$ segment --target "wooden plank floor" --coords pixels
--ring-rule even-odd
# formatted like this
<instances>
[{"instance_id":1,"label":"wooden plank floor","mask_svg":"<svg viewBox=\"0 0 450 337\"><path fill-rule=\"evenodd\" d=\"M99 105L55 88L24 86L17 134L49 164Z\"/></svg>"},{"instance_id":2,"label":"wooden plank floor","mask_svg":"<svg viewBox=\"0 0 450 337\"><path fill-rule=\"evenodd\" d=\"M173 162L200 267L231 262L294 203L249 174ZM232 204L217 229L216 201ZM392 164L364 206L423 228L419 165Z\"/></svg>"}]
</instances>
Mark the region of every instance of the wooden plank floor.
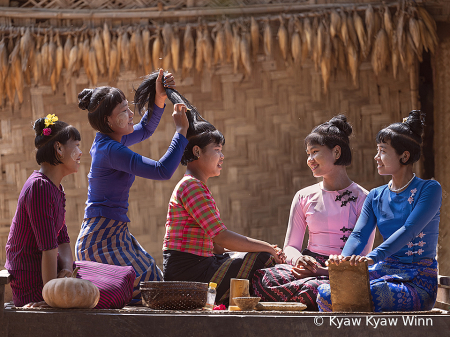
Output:
<instances>
[{"instance_id":1,"label":"wooden plank floor","mask_svg":"<svg viewBox=\"0 0 450 337\"><path fill-rule=\"evenodd\" d=\"M356 313L278 312L239 312L217 311L210 312L194 311L158 311L140 307L128 307L118 310L17 309L7 303L0 324L1 336L31 336L35 337L46 336L94 336L98 337L133 336L238 336L362 336L387 336L391 337L402 336L448 336L450 329L450 312L434 310L426 312L369 314Z\"/></svg>"}]
</instances>

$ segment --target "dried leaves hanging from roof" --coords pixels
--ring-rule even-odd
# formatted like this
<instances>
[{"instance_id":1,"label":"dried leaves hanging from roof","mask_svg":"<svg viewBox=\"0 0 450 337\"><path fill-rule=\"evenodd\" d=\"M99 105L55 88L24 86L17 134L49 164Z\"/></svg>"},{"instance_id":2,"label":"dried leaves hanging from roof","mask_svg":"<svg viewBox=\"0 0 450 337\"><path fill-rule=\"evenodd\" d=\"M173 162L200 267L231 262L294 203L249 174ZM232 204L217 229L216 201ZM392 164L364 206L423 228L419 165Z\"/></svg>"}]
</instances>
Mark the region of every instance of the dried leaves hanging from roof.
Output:
<instances>
[{"instance_id":1,"label":"dried leaves hanging from roof","mask_svg":"<svg viewBox=\"0 0 450 337\"><path fill-rule=\"evenodd\" d=\"M434 53L438 41L435 22L425 8L417 6L392 8L384 5L375 8L369 5L363 11L348 7L315 13L304 13L280 16L225 20L221 22L214 22L182 25L170 23L112 28L107 23L96 29L80 29L71 31L54 29L45 30L28 27L3 29L3 35L0 41L0 105L4 107L5 101L14 102L16 94L20 105L23 101L23 84L38 86L49 81L52 89L55 93L64 74L66 84L84 69L92 86L96 86L101 75L114 82L121 68L134 71L140 75L144 75L161 66L175 73L181 68L183 77L206 70L213 74L215 65L231 64L235 73L242 72L250 77L254 60L258 57L272 58L276 47L287 65L301 66L309 57L321 73L326 93L332 71L339 69L347 71L356 85L359 66L364 59L370 61L374 72L377 76L389 68L396 79L400 63L406 71L411 71L415 59L422 61L423 50Z\"/></svg>"}]
</instances>

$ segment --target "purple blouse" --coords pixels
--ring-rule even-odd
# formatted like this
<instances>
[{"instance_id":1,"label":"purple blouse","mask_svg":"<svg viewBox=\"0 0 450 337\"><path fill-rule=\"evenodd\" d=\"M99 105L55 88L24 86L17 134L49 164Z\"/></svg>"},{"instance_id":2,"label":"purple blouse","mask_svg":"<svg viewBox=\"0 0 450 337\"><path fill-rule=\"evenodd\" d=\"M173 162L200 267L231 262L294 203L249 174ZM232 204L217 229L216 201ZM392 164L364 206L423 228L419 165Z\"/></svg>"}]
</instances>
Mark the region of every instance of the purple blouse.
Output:
<instances>
[{"instance_id":1,"label":"purple blouse","mask_svg":"<svg viewBox=\"0 0 450 337\"><path fill-rule=\"evenodd\" d=\"M16 270L41 271L42 251L51 250L57 248L59 244L70 242L65 221L65 194L62 186L56 187L51 180L39 171L34 171L26 181L19 196L16 212L11 225L6 247L6 261L5 268L9 270Z\"/></svg>"}]
</instances>

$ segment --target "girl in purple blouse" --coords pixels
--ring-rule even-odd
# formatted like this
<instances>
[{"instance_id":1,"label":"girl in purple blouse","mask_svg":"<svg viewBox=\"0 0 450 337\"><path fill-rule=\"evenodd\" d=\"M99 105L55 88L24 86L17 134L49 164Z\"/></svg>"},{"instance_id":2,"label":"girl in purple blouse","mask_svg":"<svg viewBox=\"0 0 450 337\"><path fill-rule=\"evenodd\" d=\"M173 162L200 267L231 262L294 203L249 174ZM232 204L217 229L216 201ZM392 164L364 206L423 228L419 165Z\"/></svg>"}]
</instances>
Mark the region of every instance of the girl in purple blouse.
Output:
<instances>
[{"instance_id":1,"label":"girl in purple blouse","mask_svg":"<svg viewBox=\"0 0 450 337\"><path fill-rule=\"evenodd\" d=\"M52 279L69 276L72 274L73 259L65 220L65 194L61 182L64 177L78 171L82 153L79 147L81 138L79 131L74 127L60 120L54 115L47 115L47 118L40 118L34 122L36 155L37 162L40 166L40 170L32 173L25 183L20 194L15 215L12 222L6 248L6 268L12 276L11 287L15 306L40 306L45 305L42 295L43 286Z\"/></svg>"},{"instance_id":2,"label":"girl in purple blouse","mask_svg":"<svg viewBox=\"0 0 450 337\"><path fill-rule=\"evenodd\" d=\"M78 96L80 109L88 111L89 123L97 132L90 151L92 159L88 178L89 184L84 219L75 247L77 261L89 261L118 266L132 266L136 274L134 285L133 299L130 304L141 304L140 282L162 280L162 274L151 255L143 248L129 230L128 204L129 192L136 176L148 179L161 180L170 179L178 166L188 141L185 136L189 125L186 115L186 106L180 102L174 102L174 111L172 115L175 123L176 130L168 149L162 158L156 161L130 150L129 146L145 141L155 132L164 111L167 92L176 88L174 76L160 69L146 77L135 93L134 102L139 113L145 112L138 124L133 123L134 112L130 110L128 100L120 89L106 86L83 90Z\"/></svg>"}]
</instances>

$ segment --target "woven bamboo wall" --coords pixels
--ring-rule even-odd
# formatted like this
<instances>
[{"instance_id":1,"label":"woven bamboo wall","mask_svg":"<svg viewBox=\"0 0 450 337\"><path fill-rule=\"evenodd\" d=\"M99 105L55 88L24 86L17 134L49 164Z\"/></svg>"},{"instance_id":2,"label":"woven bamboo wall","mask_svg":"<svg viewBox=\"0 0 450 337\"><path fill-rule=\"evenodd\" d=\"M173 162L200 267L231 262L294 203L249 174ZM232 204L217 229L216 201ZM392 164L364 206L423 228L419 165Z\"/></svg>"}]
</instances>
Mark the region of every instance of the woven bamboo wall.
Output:
<instances>
[{"instance_id":1,"label":"woven bamboo wall","mask_svg":"<svg viewBox=\"0 0 450 337\"><path fill-rule=\"evenodd\" d=\"M303 140L313 127L340 113L345 113L355 129L352 144L354 160L349 172L351 178L369 190L387 181L376 173L373 157L375 152L374 134L382 127L407 115L411 105L409 78L403 70L395 81L389 72L376 79L369 63L363 63L360 68L358 87L354 87L345 73L338 72L332 77L328 95L323 94L321 77L310 62L298 69L284 63L277 50L273 60L260 55L254 63L252 78L245 78L242 74L234 75L231 65L216 67L213 76L206 72L178 81L178 89L199 108L205 117L224 133L226 139L224 168L220 177L210 179L208 184L216 200L225 224L235 232L283 245L291 200L297 190L316 182L307 166ZM82 74L65 86L60 86L54 96L49 85L25 89L25 101L19 110L12 111L9 107L0 111L1 126L0 163L2 172L0 183L0 263L5 261L5 246L11 220L14 215L18 196L25 181L32 171L38 168L34 158L34 135L31 125L35 119L54 112L59 118L76 126L81 132L83 157L79 172L64 179L63 184L67 195L66 220L73 246L82 222L87 190L87 175L90 165L89 149L95 135L88 123L86 113L77 108L76 96L88 83L86 76ZM131 220L130 229L144 248L155 257L160 266L162 261L161 249L168 201L174 187L185 171L181 165L171 180L163 182L137 178L131 190L129 216ZM170 113L173 106L168 104L158 129L151 139L131 148L138 153L158 160L165 152L175 131ZM131 100L133 87L141 82L134 73L124 71L115 85L123 90ZM107 85L106 78L98 84Z\"/></svg>"}]
</instances>

